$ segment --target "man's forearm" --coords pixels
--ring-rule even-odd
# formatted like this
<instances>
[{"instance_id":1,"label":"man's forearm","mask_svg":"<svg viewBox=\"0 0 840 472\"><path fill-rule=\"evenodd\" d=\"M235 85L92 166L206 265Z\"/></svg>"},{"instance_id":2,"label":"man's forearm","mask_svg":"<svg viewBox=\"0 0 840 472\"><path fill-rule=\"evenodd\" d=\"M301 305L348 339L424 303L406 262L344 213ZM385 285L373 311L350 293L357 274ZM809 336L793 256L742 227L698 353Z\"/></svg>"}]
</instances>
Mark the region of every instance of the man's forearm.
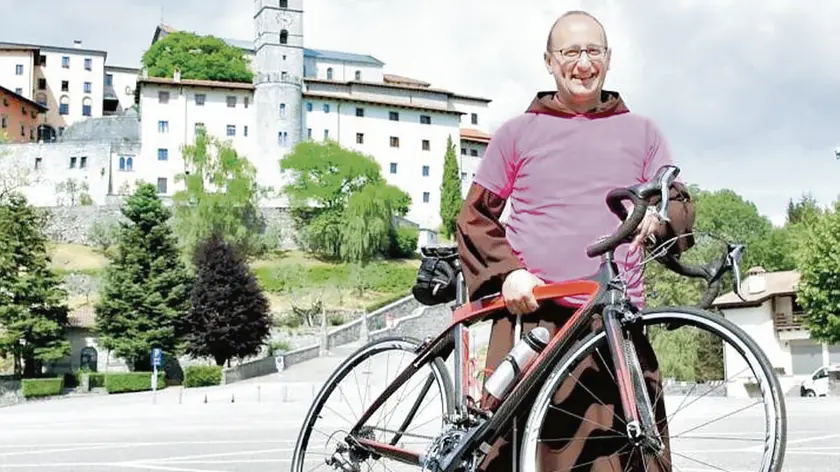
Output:
<instances>
[{"instance_id":1,"label":"man's forearm","mask_svg":"<svg viewBox=\"0 0 840 472\"><path fill-rule=\"evenodd\" d=\"M500 220L505 204L505 200L477 184L472 184L456 223L456 235L462 267L470 298L473 299L500 291L505 276L514 270L524 268L510 247L505 236L505 230Z\"/></svg>"}]
</instances>

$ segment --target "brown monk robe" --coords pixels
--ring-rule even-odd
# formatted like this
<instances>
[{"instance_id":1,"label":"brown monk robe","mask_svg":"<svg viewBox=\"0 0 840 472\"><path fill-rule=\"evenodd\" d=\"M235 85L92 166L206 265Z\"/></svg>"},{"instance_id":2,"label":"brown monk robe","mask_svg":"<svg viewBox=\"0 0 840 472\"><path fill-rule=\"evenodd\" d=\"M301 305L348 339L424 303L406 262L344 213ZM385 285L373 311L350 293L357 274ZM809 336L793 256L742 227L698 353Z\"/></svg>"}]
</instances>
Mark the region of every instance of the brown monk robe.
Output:
<instances>
[{"instance_id":1,"label":"brown monk robe","mask_svg":"<svg viewBox=\"0 0 840 472\"><path fill-rule=\"evenodd\" d=\"M574 369L574 378L567 379L553 398L556 408L551 408L539 437L545 445L540 451L539 471L584 471L599 472L633 470L627 468L627 440L603 438L615 434L611 429L624 433L621 420L621 407L616 384L611 376L612 365L604 366L600 358L591 356ZM474 299L500 291L504 276L522 265L507 243L504 226L499 220L506 201L478 184L472 184L458 221L458 242L470 299ZM694 222L694 206L684 186L677 183L671 191L669 213L672 222L662 226L656 236L659 242L690 232ZM636 344L642 369L647 380L650 399L659 399L655 404L655 413L661 436L667 440L668 433L664 403L660 393L661 381L655 356L646 338L639 336ZM506 312L494 317L485 366L485 380L514 345L514 317ZM552 335L573 313L572 309L550 304L522 318L522 334L539 325L548 328ZM489 472L514 470L509 431L507 436L496 443L480 469ZM664 465L650 458L646 467L637 470L670 472L668 451ZM693 237L680 238L670 252L677 255L693 245ZM517 419L519 441L527 419L527 410ZM612 362L607 353L600 350L605 362ZM597 401L589 392L597 394Z\"/></svg>"}]
</instances>

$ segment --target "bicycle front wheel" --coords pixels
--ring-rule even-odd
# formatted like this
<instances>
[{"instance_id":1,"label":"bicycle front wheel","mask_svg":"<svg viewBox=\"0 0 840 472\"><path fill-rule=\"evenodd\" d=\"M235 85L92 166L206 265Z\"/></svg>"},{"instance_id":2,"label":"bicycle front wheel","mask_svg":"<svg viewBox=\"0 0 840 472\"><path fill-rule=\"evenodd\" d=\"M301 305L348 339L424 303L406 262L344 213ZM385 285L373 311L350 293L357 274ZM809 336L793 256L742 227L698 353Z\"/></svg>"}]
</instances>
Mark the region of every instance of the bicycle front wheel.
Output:
<instances>
[{"instance_id":1,"label":"bicycle front wheel","mask_svg":"<svg viewBox=\"0 0 840 472\"><path fill-rule=\"evenodd\" d=\"M540 472L552 470L637 470L667 472L685 470L779 472L782 468L786 444L786 411L782 389L769 360L752 338L732 322L714 313L689 307L664 307L643 311L631 329L638 333L634 337L658 431L664 441L664 450L652 451L630 441L618 393L616 378L604 331L600 328L575 345L556 366L536 398L523 435L520 460L522 472ZM696 412L685 413L691 406Z\"/></svg>"}]
</instances>

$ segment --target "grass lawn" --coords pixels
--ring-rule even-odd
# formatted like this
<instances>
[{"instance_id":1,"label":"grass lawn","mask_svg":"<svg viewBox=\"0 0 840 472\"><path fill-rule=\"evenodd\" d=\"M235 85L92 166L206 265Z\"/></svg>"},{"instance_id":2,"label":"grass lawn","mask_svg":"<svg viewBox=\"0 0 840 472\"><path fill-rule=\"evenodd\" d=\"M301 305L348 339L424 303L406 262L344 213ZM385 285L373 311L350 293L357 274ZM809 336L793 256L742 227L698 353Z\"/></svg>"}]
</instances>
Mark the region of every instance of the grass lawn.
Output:
<instances>
[{"instance_id":1,"label":"grass lawn","mask_svg":"<svg viewBox=\"0 0 840 472\"><path fill-rule=\"evenodd\" d=\"M274 311L284 312L290 309L293 301L304 308L314 300L320 298L326 307L356 309L377 307L408 294L419 267L419 260L415 259L381 261L372 263L360 269L354 269L351 265L323 261L299 251L288 251L271 257L252 262L251 266L266 292ZM51 246L52 267L61 273L80 272L91 274L101 273L108 263L108 259L92 248L83 245L58 243ZM87 301L85 296L70 299L71 308L82 307ZM90 304L96 300L96 294L90 294Z\"/></svg>"}]
</instances>

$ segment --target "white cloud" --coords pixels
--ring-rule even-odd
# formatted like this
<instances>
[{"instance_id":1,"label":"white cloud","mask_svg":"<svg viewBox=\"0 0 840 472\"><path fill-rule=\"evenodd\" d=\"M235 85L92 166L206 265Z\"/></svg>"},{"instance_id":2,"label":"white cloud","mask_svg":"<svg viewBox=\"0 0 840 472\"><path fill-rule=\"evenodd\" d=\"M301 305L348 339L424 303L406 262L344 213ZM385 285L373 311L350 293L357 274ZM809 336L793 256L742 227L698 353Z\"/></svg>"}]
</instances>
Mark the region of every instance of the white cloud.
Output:
<instances>
[{"instance_id":1,"label":"white cloud","mask_svg":"<svg viewBox=\"0 0 840 472\"><path fill-rule=\"evenodd\" d=\"M708 188L732 188L757 204L761 212L781 222L788 199L809 191L825 205L840 195L834 183L840 172L840 163L833 159L833 150L840 142L840 96L835 91L840 80L840 37L837 33L840 2L829 0L636 0L520 1L482 0L304 0L304 30L306 46L371 54L386 62L387 71L428 80L436 86L493 98L491 121L494 126L524 110L537 90L549 90L554 86L541 61L547 31L554 19L566 9L581 8L593 12L605 24L614 53L607 87L621 91L631 110L653 117L666 135L686 179ZM108 49L112 62L133 65L148 45L160 15L160 7L140 0L52 2L40 1L51 15L38 15L34 6L18 12L17 20L4 28L4 39L69 44L77 37L85 40L85 46ZM165 21L174 27L241 39L252 38L252 1L208 0L181 0L165 7Z\"/></svg>"}]
</instances>

